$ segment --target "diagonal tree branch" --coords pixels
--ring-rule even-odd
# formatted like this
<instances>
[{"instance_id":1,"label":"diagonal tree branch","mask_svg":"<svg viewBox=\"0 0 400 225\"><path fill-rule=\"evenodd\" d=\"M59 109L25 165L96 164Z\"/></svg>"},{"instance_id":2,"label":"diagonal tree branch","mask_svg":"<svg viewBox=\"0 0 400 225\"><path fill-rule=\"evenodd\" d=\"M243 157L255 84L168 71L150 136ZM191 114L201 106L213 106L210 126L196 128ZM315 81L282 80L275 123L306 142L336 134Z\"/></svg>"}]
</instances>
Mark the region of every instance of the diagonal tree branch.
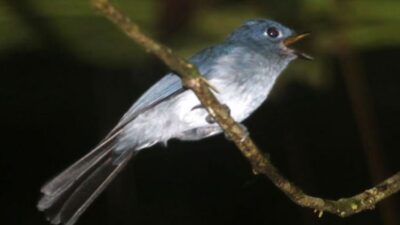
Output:
<instances>
[{"instance_id":1,"label":"diagonal tree branch","mask_svg":"<svg viewBox=\"0 0 400 225\"><path fill-rule=\"evenodd\" d=\"M173 53L171 49L155 41L140 31L139 27L107 0L92 0L93 6L103 14L132 39L146 50L154 54L158 57L172 70L179 74L183 82L184 86L190 89L196 94L200 101L210 114L232 140L245 157L247 158L255 172L266 175L270 180L294 202L301 206L314 209L321 216L324 211L343 217L346 217L368 209L373 209L376 204L384 199L400 190L400 171L374 187L351 197L337 200L330 200L311 196L306 194L283 176L279 172L264 155L241 126L231 117L224 106L220 104L216 98L210 90L211 87L195 67L186 60Z\"/></svg>"}]
</instances>

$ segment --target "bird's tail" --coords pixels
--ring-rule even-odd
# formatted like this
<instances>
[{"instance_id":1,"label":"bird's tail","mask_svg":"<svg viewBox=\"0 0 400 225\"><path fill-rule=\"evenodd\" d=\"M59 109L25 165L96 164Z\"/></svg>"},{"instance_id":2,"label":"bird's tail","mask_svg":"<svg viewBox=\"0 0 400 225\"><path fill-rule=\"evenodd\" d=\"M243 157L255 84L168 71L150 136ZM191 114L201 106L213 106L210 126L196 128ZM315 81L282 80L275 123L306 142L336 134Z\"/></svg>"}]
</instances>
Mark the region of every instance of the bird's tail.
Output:
<instances>
[{"instance_id":1,"label":"bird's tail","mask_svg":"<svg viewBox=\"0 0 400 225\"><path fill-rule=\"evenodd\" d=\"M79 217L93 201L105 188L125 166L134 153L134 151L129 151L116 155L114 151L114 138L109 138L110 141L105 141L86 155L50 181L41 188L43 195L39 201L37 206L40 211L44 211L49 221L53 224L58 224L62 223L66 225L73 225ZM116 156L119 159L116 161Z\"/></svg>"}]
</instances>

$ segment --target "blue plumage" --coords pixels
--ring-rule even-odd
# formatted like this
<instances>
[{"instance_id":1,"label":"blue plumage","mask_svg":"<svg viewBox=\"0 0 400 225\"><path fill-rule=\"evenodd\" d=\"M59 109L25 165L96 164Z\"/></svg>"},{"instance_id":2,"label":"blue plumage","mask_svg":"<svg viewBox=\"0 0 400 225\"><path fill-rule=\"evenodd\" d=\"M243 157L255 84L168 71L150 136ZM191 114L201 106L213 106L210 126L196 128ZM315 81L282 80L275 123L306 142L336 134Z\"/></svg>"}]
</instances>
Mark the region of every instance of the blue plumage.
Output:
<instances>
[{"instance_id":1,"label":"blue plumage","mask_svg":"<svg viewBox=\"0 0 400 225\"><path fill-rule=\"evenodd\" d=\"M54 224L63 223L72 225L84 211L126 164L132 156L141 149L149 147L157 143L164 143L173 138L184 140L197 140L221 133L221 127L207 119L208 114L192 91L184 89L180 79L177 75L170 73L163 77L138 99L122 118L117 125L95 149L45 185L41 190L44 195L38 203L39 210L46 211L49 220ZM194 55L190 60L204 76L219 92L215 94L219 101L228 107L233 118L240 122L252 114L266 99L279 74L285 69L289 62L299 56L307 56L289 48L288 45L304 37L304 35L295 35L292 30L274 21L261 19L248 21L231 33L222 43L205 49Z\"/></svg>"}]
</instances>

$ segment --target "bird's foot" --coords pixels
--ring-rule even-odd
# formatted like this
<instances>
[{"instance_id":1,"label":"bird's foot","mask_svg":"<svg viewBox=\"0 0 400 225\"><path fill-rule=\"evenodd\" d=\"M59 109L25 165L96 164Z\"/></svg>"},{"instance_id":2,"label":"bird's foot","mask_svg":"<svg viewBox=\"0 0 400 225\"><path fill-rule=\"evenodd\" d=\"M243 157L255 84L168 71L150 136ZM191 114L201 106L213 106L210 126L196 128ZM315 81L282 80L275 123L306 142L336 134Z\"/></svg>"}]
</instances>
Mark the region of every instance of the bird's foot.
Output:
<instances>
[{"instance_id":1,"label":"bird's foot","mask_svg":"<svg viewBox=\"0 0 400 225\"><path fill-rule=\"evenodd\" d=\"M239 123L238 125L244 130L244 134L242 138L240 139L240 143L244 142L246 138L250 137L249 136L249 132L246 126L242 125L244 124ZM231 141L234 139L231 136L225 133L225 137L229 140Z\"/></svg>"},{"instance_id":2,"label":"bird's foot","mask_svg":"<svg viewBox=\"0 0 400 225\"><path fill-rule=\"evenodd\" d=\"M207 123L212 124L216 123L215 122L215 120L211 115L207 115L205 119Z\"/></svg>"},{"instance_id":3,"label":"bird's foot","mask_svg":"<svg viewBox=\"0 0 400 225\"><path fill-rule=\"evenodd\" d=\"M212 124L214 124L216 122L214 118L211 115L207 115L205 119L207 123ZM190 110L194 111L192 110L201 109L205 109L203 105L200 104L195 106ZM223 106L225 110L230 114L230 109L226 104L222 104L222 108Z\"/></svg>"},{"instance_id":4,"label":"bird's foot","mask_svg":"<svg viewBox=\"0 0 400 225\"><path fill-rule=\"evenodd\" d=\"M204 84L206 84L207 87L216 93L219 93L218 89L213 85L204 77L201 76L200 78Z\"/></svg>"},{"instance_id":5,"label":"bird's foot","mask_svg":"<svg viewBox=\"0 0 400 225\"><path fill-rule=\"evenodd\" d=\"M210 124L211 124L215 123L215 119L210 115L207 115L206 117L206 121ZM231 112L229 107L225 104L222 104L222 106L224 109L225 110L228 112L229 115L230 113Z\"/></svg>"},{"instance_id":6,"label":"bird's foot","mask_svg":"<svg viewBox=\"0 0 400 225\"><path fill-rule=\"evenodd\" d=\"M205 119L207 123L212 124L216 123L215 122L215 119L210 115L208 114ZM192 111L198 109L202 109L206 110L204 106L200 104L195 106L190 110Z\"/></svg>"},{"instance_id":7,"label":"bird's foot","mask_svg":"<svg viewBox=\"0 0 400 225\"><path fill-rule=\"evenodd\" d=\"M231 114L231 110L230 110L229 106L225 105L227 104L222 104L222 107L229 113L227 114Z\"/></svg>"}]
</instances>

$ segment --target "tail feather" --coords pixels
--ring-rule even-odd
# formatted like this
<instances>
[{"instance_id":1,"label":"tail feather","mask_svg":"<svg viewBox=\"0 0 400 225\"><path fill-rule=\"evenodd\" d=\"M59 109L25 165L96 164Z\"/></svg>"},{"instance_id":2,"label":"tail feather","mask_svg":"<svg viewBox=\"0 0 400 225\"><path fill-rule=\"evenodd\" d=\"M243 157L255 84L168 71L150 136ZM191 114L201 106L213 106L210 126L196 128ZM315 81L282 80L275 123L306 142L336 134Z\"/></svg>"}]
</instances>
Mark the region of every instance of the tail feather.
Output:
<instances>
[{"instance_id":1,"label":"tail feather","mask_svg":"<svg viewBox=\"0 0 400 225\"><path fill-rule=\"evenodd\" d=\"M42 211L50 207L56 203L61 198L69 193L69 191L75 189L77 184L82 183L81 179L84 179L86 174L90 174L91 170L93 170L100 162L99 160L103 157L102 154L96 154L92 154L95 152L91 152L82 159L77 162L68 168L52 180L41 189L41 191L44 195L40 200L37 205L38 209ZM107 154L110 149L107 149L103 154ZM85 160L90 159L91 160Z\"/></svg>"},{"instance_id":2,"label":"tail feather","mask_svg":"<svg viewBox=\"0 0 400 225\"><path fill-rule=\"evenodd\" d=\"M68 225L73 225L79 217L93 201L106 187L125 166L134 153L133 151L127 151L117 156L113 151L113 143L108 141L93 150L48 183L41 189L43 196L39 201L37 206L39 210L45 212L49 221L53 224L58 224L62 223ZM116 156L118 161L116 162Z\"/></svg>"},{"instance_id":3,"label":"tail feather","mask_svg":"<svg viewBox=\"0 0 400 225\"><path fill-rule=\"evenodd\" d=\"M101 159L113 149L112 147L115 137L120 132L118 132L104 140L103 142L90 152L69 167L56 177L46 184L41 188L41 192L46 195L51 196L55 196L59 195L59 193L63 192L71 186L74 181L78 179L83 175L90 169Z\"/></svg>"},{"instance_id":4,"label":"tail feather","mask_svg":"<svg viewBox=\"0 0 400 225\"><path fill-rule=\"evenodd\" d=\"M65 223L65 225L73 225L80 216L95 199L108 185L115 177L125 166L131 157L133 152L129 152L119 164L115 165L113 163L113 159L109 158L80 185L67 200L64 205L60 212L60 219L62 223Z\"/></svg>"}]
</instances>

